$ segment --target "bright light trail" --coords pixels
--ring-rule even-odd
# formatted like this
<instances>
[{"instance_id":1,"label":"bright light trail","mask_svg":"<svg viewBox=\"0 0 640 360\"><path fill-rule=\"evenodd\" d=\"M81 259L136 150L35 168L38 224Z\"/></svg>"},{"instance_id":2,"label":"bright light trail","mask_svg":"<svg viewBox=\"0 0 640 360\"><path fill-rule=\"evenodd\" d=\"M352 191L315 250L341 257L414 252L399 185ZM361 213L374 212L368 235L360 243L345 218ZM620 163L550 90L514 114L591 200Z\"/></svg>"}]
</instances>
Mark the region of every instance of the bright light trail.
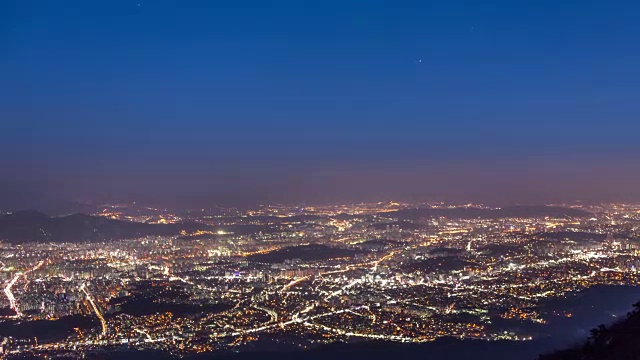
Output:
<instances>
[{"instance_id":1,"label":"bright light trail","mask_svg":"<svg viewBox=\"0 0 640 360\"><path fill-rule=\"evenodd\" d=\"M93 309L101 323L102 329L102 334L100 335L105 335L107 330L107 326L106 321L102 315L99 311L91 295L87 290L85 284L83 284L80 288L80 290L84 292Z\"/></svg>"},{"instance_id":2,"label":"bright light trail","mask_svg":"<svg viewBox=\"0 0 640 360\"><path fill-rule=\"evenodd\" d=\"M10 308L14 310L16 313L17 318L22 316L22 314L17 305L16 299L11 291L11 288L22 275L22 273L17 273L4 289L4 292L8 299L10 303Z\"/></svg>"},{"instance_id":3,"label":"bright light trail","mask_svg":"<svg viewBox=\"0 0 640 360\"><path fill-rule=\"evenodd\" d=\"M10 308L16 312L16 317L21 317L24 315L20 311L16 301L15 297L11 291L11 289L13 286L21 276L25 276L30 272L34 271L40 268L44 263L44 261L40 261L35 267L31 269L24 273L20 272L21 273L16 273L12 280L10 281L4 289L4 292L8 299L10 303ZM25 287L26 290L26 284Z\"/></svg>"},{"instance_id":4,"label":"bright light trail","mask_svg":"<svg viewBox=\"0 0 640 360\"><path fill-rule=\"evenodd\" d=\"M281 290L282 291L284 291L290 288L295 285L311 278L311 276L309 275L295 280L284 286Z\"/></svg>"}]
</instances>

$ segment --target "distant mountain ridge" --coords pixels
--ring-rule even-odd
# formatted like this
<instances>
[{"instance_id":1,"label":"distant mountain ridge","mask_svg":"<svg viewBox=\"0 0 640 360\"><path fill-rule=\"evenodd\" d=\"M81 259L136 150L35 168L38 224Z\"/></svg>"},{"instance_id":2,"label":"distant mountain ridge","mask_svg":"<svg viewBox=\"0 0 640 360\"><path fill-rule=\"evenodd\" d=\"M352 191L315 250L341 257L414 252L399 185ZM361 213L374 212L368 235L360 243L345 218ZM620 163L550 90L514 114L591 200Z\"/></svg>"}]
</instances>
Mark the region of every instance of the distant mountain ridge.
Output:
<instances>
[{"instance_id":1,"label":"distant mountain ridge","mask_svg":"<svg viewBox=\"0 0 640 360\"><path fill-rule=\"evenodd\" d=\"M170 224L152 224L124 221L89 215L79 213L60 217L51 217L39 211L27 210L0 216L0 240L15 243L38 242L66 242L103 241L134 238L148 236L168 236L179 235L181 231L194 232L198 230L206 230L215 231L223 228L194 222L189 222ZM469 208L427 208L405 209L387 213L403 220L409 220L432 217L465 218L511 218L515 217L530 218L553 217L577 217L581 218L593 216L591 213L577 209L547 206L516 206L497 209ZM276 231L275 227L263 225L258 226L244 225L224 226L224 230L229 230L235 233L248 233ZM286 221L318 221L323 216L295 216L291 217ZM403 221L396 224L405 224ZM282 222L283 218L277 218Z\"/></svg>"},{"instance_id":2,"label":"distant mountain ridge","mask_svg":"<svg viewBox=\"0 0 640 360\"><path fill-rule=\"evenodd\" d=\"M35 242L68 242L101 241L141 237L152 235L160 235L169 236L179 234L181 230L191 231L213 229L208 225L193 223L163 224L152 224L132 222L82 214L76 214L60 217L51 217L41 212L28 210L0 216L0 240L16 243Z\"/></svg>"},{"instance_id":3,"label":"distant mountain ridge","mask_svg":"<svg viewBox=\"0 0 640 360\"><path fill-rule=\"evenodd\" d=\"M475 218L491 219L504 218L532 218L555 217L577 217L581 218L593 216L592 213L579 209L550 206L512 206L496 209L474 208L426 208L404 209L389 213L394 214L401 219L413 219L431 217L464 218L468 219Z\"/></svg>"}]
</instances>

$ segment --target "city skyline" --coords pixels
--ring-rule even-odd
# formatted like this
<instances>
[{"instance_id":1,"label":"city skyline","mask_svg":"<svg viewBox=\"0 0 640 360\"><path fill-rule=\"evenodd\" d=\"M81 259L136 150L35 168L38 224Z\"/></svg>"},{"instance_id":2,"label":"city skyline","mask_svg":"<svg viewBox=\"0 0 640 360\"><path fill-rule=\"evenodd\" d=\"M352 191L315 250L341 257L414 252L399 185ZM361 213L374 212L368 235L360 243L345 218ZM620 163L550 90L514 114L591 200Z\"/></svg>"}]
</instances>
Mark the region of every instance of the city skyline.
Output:
<instances>
[{"instance_id":1,"label":"city skyline","mask_svg":"<svg viewBox=\"0 0 640 360\"><path fill-rule=\"evenodd\" d=\"M262 206L250 209L222 208L177 212L125 204L103 205L90 213L51 217L31 210L0 214L0 279L3 283L0 304L0 353L11 360L31 355L40 358L63 356L74 358L118 358L126 356L199 359L239 353L250 357L279 348L285 358L310 349L315 356L342 356L340 347L363 354L377 347L384 352L407 351L413 359L419 348L430 353L435 359L464 358L478 346L485 347L478 359L531 358L583 340L592 324L617 322L639 295L640 205L619 203L590 205L493 207L476 204L416 203L391 202L316 206Z\"/></svg>"}]
</instances>

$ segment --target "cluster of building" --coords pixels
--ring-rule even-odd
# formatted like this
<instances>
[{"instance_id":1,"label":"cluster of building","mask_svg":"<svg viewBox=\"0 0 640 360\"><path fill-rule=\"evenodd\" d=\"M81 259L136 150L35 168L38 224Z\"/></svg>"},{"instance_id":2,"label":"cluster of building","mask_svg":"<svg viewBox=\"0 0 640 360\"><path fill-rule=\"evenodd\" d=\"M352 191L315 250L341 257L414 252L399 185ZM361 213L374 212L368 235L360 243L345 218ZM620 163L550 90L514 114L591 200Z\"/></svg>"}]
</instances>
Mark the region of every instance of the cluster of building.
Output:
<instances>
[{"instance_id":1,"label":"cluster of building","mask_svg":"<svg viewBox=\"0 0 640 360\"><path fill-rule=\"evenodd\" d=\"M3 282L0 300L0 321L6 330L31 320L53 331L39 330L36 335L3 333L2 350L4 356L65 354L69 355L131 347L169 351L177 354L260 347L263 343L302 348L355 338L409 342L426 342L442 337L525 340L537 337L559 312L546 308L543 299L564 299L595 285L640 285L640 206L617 204L581 207L589 216L482 217L400 216L398 211L416 205L381 203L328 207L265 207L244 212L170 214L161 212L143 215L146 222L186 220L220 225L220 231L167 237L149 237L100 243L29 244L0 244L0 278ZM100 212L106 216L127 218L125 207ZM435 209L455 208L444 204L422 204ZM463 209L486 207L466 205Z\"/></svg>"}]
</instances>

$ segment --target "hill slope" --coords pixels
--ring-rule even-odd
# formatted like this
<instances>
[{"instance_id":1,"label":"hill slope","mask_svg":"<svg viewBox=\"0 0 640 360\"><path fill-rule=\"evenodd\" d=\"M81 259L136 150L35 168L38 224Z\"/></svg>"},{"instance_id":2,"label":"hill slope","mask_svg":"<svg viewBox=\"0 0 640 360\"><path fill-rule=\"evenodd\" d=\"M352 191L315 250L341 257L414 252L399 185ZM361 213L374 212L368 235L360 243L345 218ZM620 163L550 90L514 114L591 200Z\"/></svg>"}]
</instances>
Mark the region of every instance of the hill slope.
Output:
<instances>
[{"instance_id":1,"label":"hill slope","mask_svg":"<svg viewBox=\"0 0 640 360\"><path fill-rule=\"evenodd\" d=\"M629 313L626 319L609 326L601 325L591 331L591 336L583 345L540 356L538 360L635 360L640 359L640 341L638 341L640 334L640 301L634 305L634 310Z\"/></svg>"},{"instance_id":2,"label":"hill slope","mask_svg":"<svg viewBox=\"0 0 640 360\"><path fill-rule=\"evenodd\" d=\"M131 238L152 235L174 235L179 234L181 230L188 230L209 229L207 225L192 223L170 224L153 224L139 223L110 219L102 217L82 214L77 214L61 217L50 217L43 213L35 211L20 211L8 215L0 216L0 240L16 243L35 242L67 242L96 241Z\"/></svg>"}]
</instances>

